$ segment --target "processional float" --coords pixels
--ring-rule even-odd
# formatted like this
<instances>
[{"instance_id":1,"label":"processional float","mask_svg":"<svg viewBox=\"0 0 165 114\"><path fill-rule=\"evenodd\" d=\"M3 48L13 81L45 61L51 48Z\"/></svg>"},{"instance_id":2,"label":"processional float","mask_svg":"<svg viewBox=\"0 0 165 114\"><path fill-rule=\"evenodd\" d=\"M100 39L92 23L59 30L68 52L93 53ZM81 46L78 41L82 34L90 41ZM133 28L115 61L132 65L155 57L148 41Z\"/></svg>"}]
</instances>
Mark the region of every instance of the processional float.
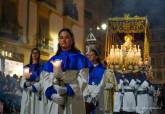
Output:
<instances>
[{"instance_id":1,"label":"processional float","mask_svg":"<svg viewBox=\"0 0 165 114\"><path fill-rule=\"evenodd\" d=\"M152 79L152 72L151 61L149 52L150 36L149 25L147 17L141 17L137 16L131 17L128 15L123 16L125 17L118 17L110 18L108 21L108 26L106 35L105 52L105 59L107 64L106 64L108 69L112 69L114 71L117 69L122 71L125 72L132 70L132 71L139 66L144 68L146 69L148 78ZM113 97L108 97L104 99L106 99L108 104L105 104L105 111L110 111L114 108L112 108L113 104L113 99L110 99ZM111 90L110 94L108 91L106 94L113 96L113 92ZM110 104L108 103L111 102Z\"/></svg>"},{"instance_id":2,"label":"processional float","mask_svg":"<svg viewBox=\"0 0 165 114\"><path fill-rule=\"evenodd\" d=\"M108 26L106 35L105 54L105 58L107 63L107 67L113 67L111 68L119 67L119 68L124 70L128 68L130 66L134 66L143 64L147 65L151 65L151 61L149 53L149 43L150 39L149 26L147 17L139 17L137 16L133 17L129 17L129 15L125 15L124 17L120 17L110 18L108 21Z\"/></svg>"}]
</instances>

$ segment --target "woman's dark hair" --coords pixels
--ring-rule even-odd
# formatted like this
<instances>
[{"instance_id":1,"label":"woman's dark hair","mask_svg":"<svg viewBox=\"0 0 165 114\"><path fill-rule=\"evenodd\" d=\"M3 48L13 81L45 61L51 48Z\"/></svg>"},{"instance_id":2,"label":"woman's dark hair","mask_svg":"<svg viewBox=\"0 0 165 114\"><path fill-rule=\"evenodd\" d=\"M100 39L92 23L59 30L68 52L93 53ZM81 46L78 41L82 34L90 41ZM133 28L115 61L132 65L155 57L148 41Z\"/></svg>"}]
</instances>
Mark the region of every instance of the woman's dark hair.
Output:
<instances>
[{"instance_id":1,"label":"woman's dark hair","mask_svg":"<svg viewBox=\"0 0 165 114\"><path fill-rule=\"evenodd\" d=\"M40 50L37 48L33 48L31 51L30 60L30 64L32 64L32 55L33 51L37 51L39 55L37 63L38 65L40 61Z\"/></svg>"},{"instance_id":2,"label":"woman's dark hair","mask_svg":"<svg viewBox=\"0 0 165 114\"><path fill-rule=\"evenodd\" d=\"M101 63L99 56L99 54L95 49L91 49L90 52L94 52L94 53L97 57L97 62L100 63Z\"/></svg>"},{"instance_id":3,"label":"woman's dark hair","mask_svg":"<svg viewBox=\"0 0 165 114\"><path fill-rule=\"evenodd\" d=\"M74 35L71 31L71 30L67 28L64 28L60 30L58 34L58 37L60 37L60 34L65 31L66 33L67 31L72 39L72 43L73 42L71 46L71 52L76 53L76 52L80 52L80 50L75 47L75 44ZM59 54L62 50L59 43L58 44L58 48L56 54L56 55L60 55Z\"/></svg>"}]
</instances>

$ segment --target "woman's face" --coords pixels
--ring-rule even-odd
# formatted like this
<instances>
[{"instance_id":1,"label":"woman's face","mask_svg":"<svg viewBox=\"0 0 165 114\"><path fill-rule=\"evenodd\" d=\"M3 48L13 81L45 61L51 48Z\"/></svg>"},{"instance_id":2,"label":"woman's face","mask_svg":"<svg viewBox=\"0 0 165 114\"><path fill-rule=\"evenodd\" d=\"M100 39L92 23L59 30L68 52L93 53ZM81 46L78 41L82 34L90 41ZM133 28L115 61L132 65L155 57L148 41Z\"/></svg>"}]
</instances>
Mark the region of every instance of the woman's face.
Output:
<instances>
[{"instance_id":1,"label":"woman's face","mask_svg":"<svg viewBox=\"0 0 165 114\"><path fill-rule=\"evenodd\" d=\"M33 50L32 53L32 58L33 62L34 60L38 60L39 56L39 54L38 50Z\"/></svg>"},{"instance_id":2,"label":"woman's face","mask_svg":"<svg viewBox=\"0 0 165 114\"><path fill-rule=\"evenodd\" d=\"M93 63L97 62L97 57L93 51L91 51L88 56L89 60Z\"/></svg>"},{"instance_id":3,"label":"woman's face","mask_svg":"<svg viewBox=\"0 0 165 114\"><path fill-rule=\"evenodd\" d=\"M69 33L67 31L63 31L60 33L59 40L59 44L63 51L64 50L69 50L71 47L73 42L71 37Z\"/></svg>"}]
</instances>

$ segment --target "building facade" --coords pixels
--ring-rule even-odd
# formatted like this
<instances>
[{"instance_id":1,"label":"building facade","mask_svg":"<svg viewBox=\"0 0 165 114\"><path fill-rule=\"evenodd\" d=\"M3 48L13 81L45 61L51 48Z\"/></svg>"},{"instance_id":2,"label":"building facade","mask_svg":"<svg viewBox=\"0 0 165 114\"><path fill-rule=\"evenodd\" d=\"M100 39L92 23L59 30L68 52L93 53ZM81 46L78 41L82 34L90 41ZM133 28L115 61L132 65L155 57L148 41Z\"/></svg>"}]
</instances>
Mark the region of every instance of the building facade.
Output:
<instances>
[{"instance_id":1,"label":"building facade","mask_svg":"<svg viewBox=\"0 0 165 114\"><path fill-rule=\"evenodd\" d=\"M57 49L58 37L58 31L64 27L70 28L74 32L76 45L83 53L84 51L84 14L84 0L0 0L0 58L1 70L5 70L5 61L6 59L21 63L24 65L29 63L31 48L38 47L41 51L41 60L46 61L54 54Z\"/></svg>"},{"instance_id":2,"label":"building facade","mask_svg":"<svg viewBox=\"0 0 165 114\"><path fill-rule=\"evenodd\" d=\"M153 72L155 84L156 83L162 84L160 83L165 83L165 38L164 40L165 33L164 35L165 28L155 28L157 29L152 29L151 31L152 35L151 44L151 49L150 53L151 55L151 61Z\"/></svg>"},{"instance_id":3,"label":"building facade","mask_svg":"<svg viewBox=\"0 0 165 114\"><path fill-rule=\"evenodd\" d=\"M105 41L106 35L106 30L101 30L101 23L102 24L107 22L111 15L112 9L112 0L104 0L104 2L100 0L94 0L96 1L89 0L85 0L85 37L87 38L91 31L93 33L96 38L96 48L100 50L97 51L100 51L101 57L103 60L104 58ZM98 31L97 27L99 27L100 28ZM98 6L99 3L99 8Z\"/></svg>"}]
</instances>

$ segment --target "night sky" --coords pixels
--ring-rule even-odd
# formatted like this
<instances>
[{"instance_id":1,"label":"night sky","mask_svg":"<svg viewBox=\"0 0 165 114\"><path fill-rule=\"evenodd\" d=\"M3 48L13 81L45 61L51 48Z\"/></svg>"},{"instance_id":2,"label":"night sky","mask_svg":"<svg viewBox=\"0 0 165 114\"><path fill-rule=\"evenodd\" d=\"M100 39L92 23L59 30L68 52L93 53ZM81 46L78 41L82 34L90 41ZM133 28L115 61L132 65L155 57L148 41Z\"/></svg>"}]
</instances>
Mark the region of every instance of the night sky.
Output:
<instances>
[{"instance_id":1,"label":"night sky","mask_svg":"<svg viewBox=\"0 0 165 114\"><path fill-rule=\"evenodd\" d=\"M147 16L149 20L150 26L152 28L165 28L165 0L112 0L112 16L122 16L126 13L128 13L132 16L136 16L134 15L141 16Z\"/></svg>"}]
</instances>

